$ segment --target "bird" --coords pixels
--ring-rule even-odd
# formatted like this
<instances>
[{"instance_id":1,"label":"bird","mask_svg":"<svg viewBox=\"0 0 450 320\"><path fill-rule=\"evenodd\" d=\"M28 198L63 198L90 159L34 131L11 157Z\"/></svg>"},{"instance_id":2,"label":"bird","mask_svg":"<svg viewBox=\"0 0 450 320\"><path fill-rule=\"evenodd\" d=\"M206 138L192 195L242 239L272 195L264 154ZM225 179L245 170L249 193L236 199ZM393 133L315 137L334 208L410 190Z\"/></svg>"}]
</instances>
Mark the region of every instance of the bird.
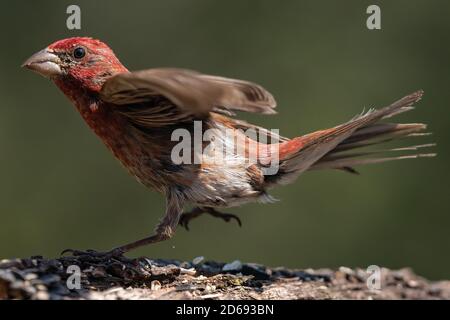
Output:
<instances>
[{"instance_id":1,"label":"bird","mask_svg":"<svg viewBox=\"0 0 450 320\"><path fill-rule=\"evenodd\" d=\"M251 202L269 203L276 200L268 193L271 188L294 182L301 174L313 170L332 169L357 174L356 166L411 158L434 157L436 153L423 153L418 149L435 146L431 144L414 145L396 149L360 151L364 148L396 139L427 135L425 123L390 123L384 120L413 109L423 95L422 89L412 93L381 109L370 109L337 126L293 138L287 138L275 132L239 119L236 112L247 112L263 114L275 114L276 101L271 93L261 86L253 82L210 75L187 69L167 68L154 68L131 72L122 64L108 45L101 41L90 37L73 37L57 41L31 56L22 66L50 79L71 101L87 124L133 177L145 186L163 194L166 200L166 210L153 232L147 237L115 248L104 253L111 255L122 255L139 247L170 239L179 225L189 230L189 221L203 214L208 214L228 222L234 220L241 226L241 219L233 214L220 212L221 208L229 208ZM201 135L214 130L213 139L187 145L175 158L174 151L181 141L174 138L174 133L195 135L199 130ZM224 145L229 146L227 160L213 161ZM414 151L410 154L380 156L380 153ZM266 137L266 142L247 134L248 130ZM66 250L80 255L83 250ZM188 205L194 208L190 211L184 211Z\"/></svg>"}]
</instances>

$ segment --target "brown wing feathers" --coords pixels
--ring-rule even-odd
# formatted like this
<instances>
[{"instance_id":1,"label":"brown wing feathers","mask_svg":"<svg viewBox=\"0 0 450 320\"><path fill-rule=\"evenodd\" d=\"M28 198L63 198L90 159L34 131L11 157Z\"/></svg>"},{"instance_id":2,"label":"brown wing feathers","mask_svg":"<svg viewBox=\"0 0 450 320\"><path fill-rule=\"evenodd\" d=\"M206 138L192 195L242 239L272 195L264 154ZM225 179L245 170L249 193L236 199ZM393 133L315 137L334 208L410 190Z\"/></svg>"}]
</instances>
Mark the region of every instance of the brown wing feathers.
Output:
<instances>
[{"instance_id":1,"label":"brown wing feathers","mask_svg":"<svg viewBox=\"0 0 450 320\"><path fill-rule=\"evenodd\" d=\"M174 113L178 113L175 119L167 119L168 123L181 118L180 114L191 115L195 117L204 117L216 109L220 111L237 110L267 114L276 113L273 109L276 105L274 98L270 93L260 86L251 82L201 74L191 70L162 68L118 74L107 80L101 91L101 99L117 106L118 111L126 113L138 123L146 123L151 126L158 114L174 118ZM162 96L172 103L174 108L167 112L167 108L161 113L156 112L154 98ZM139 104L136 112L136 107L129 110L125 107ZM164 121L163 116L159 121Z\"/></svg>"},{"instance_id":2,"label":"brown wing feathers","mask_svg":"<svg viewBox=\"0 0 450 320\"><path fill-rule=\"evenodd\" d=\"M272 114L276 113L274 109L276 106L276 102L273 96L269 92L259 85L246 81L227 78L216 76L204 75L200 75L201 78L218 84L227 88L227 96L219 106L229 109L266 114Z\"/></svg>"}]
</instances>

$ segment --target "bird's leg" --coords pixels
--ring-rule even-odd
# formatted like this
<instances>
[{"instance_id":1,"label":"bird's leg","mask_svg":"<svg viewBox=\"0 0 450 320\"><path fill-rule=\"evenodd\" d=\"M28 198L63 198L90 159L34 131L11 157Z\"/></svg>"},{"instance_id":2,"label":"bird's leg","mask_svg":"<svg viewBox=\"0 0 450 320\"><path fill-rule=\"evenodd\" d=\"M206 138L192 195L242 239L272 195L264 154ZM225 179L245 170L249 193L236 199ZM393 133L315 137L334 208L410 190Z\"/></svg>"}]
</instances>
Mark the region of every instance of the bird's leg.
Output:
<instances>
[{"instance_id":1,"label":"bird's leg","mask_svg":"<svg viewBox=\"0 0 450 320\"><path fill-rule=\"evenodd\" d=\"M220 218L227 222L232 221L230 220L235 219L239 225L240 226L242 226L242 223L239 217L233 214L225 213L220 212L215 209L211 207L194 207L190 212L186 212L182 214L178 223L182 226L187 230L189 230L189 223L191 220L196 218L205 213L217 218Z\"/></svg>"},{"instance_id":2,"label":"bird's leg","mask_svg":"<svg viewBox=\"0 0 450 320\"><path fill-rule=\"evenodd\" d=\"M171 225L166 225L163 220L157 227L153 235L127 244L113 249L109 252L116 253L122 255L128 252L138 248L144 246L155 243L170 239L174 235L176 227L178 220L174 227Z\"/></svg>"},{"instance_id":3,"label":"bird's leg","mask_svg":"<svg viewBox=\"0 0 450 320\"><path fill-rule=\"evenodd\" d=\"M98 252L94 250L78 250L68 249L64 250L61 254L62 255L69 253L74 256L80 256L78 257L86 256L90 258L99 259L107 259L117 257L122 257L126 253L142 246L148 245L169 239L174 235L175 229L167 225L163 225L162 221L157 227L154 234L150 236L127 244L113 249L109 251L105 252Z\"/></svg>"},{"instance_id":4,"label":"bird's leg","mask_svg":"<svg viewBox=\"0 0 450 320\"><path fill-rule=\"evenodd\" d=\"M167 203L166 214L157 226L153 235L127 244L113 249L108 252L97 252L93 250L82 251L78 250L64 250L62 254L69 252L76 256L86 255L96 257L102 258L119 257L128 252L143 246L170 239L174 234L179 221L182 210L183 202L180 197L169 193L167 199Z\"/></svg>"},{"instance_id":5,"label":"bird's leg","mask_svg":"<svg viewBox=\"0 0 450 320\"><path fill-rule=\"evenodd\" d=\"M109 251L105 252L98 252L94 250L85 250L87 251L68 249L64 250L61 254L70 253L74 256L80 256L78 257L86 256L90 258L99 259L108 259L118 257L122 257L126 253L133 250L143 246L162 241L169 239L174 235L175 229L173 229L169 226L164 225L163 226L161 222L156 229L154 234L150 236L127 244L113 249Z\"/></svg>"}]
</instances>

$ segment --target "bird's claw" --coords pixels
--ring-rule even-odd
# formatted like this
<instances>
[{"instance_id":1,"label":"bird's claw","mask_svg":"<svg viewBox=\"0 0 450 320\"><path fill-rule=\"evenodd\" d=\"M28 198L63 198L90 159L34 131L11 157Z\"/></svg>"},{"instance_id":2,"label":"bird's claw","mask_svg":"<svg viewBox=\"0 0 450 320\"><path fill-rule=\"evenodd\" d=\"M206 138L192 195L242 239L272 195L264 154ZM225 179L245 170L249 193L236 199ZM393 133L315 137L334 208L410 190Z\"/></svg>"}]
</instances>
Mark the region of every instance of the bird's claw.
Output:
<instances>
[{"instance_id":1,"label":"bird's claw","mask_svg":"<svg viewBox=\"0 0 450 320\"><path fill-rule=\"evenodd\" d=\"M214 215L214 216L222 219L226 222L230 222L232 219L236 220L236 221L241 228L242 226L242 222L240 218L237 215L224 213L220 213L219 215Z\"/></svg>"},{"instance_id":2,"label":"bird's claw","mask_svg":"<svg viewBox=\"0 0 450 320\"><path fill-rule=\"evenodd\" d=\"M97 252L89 249L85 251L81 250L73 249L65 249L59 254L62 256L69 254L73 256L89 255L94 254Z\"/></svg>"},{"instance_id":3,"label":"bird's claw","mask_svg":"<svg viewBox=\"0 0 450 320\"><path fill-rule=\"evenodd\" d=\"M200 207L193 210L193 211L182 214L179 221L179 225L183 227L188 231L190 230L189 227L189 222L203 213L207 213L214 217L219 218L225 221L225 222L229 222L234 219L238 224L241 228L242 226L242 222L240 218L236 215L227 213L222 213L211 208L207 208L200 211Z\"/></svg>"},{"instance_id":4,"label":"bird's claw","mask_svg":"<svg viewBox=\"0 0 450 320\"><path fill-rule=\"evenodd\" d=\"M195 217L189 217L188 214L183 214L180 218L179 225L183 227L188 231L190 230L189 227L189 221Z\"/></svg>"},{"instance_id":5,"label":"bird's claw","mask_svg":"<svg viewBox=\"0 0 450 320\"><path fill-rule=\"evenodd\" d=\"M90 249L86 250L68 249L63 250L60 255L62 256L68 254L73 255L71 256L77 257L86 256L98 259L107 259L114 258L123 257L124 251L119 248L110 251L104 252L100 252Z\"/></svg>"}]
</instances>

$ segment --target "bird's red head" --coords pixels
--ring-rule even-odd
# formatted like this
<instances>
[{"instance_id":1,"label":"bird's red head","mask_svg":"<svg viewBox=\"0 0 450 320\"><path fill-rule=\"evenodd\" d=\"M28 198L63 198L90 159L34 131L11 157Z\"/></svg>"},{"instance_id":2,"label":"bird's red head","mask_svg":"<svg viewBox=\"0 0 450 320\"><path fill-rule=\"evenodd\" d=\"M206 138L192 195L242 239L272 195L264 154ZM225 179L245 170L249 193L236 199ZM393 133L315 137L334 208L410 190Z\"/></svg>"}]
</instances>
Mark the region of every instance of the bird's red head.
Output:
<instances>
[{"instance_id":1,"label":"bird's red head","mask_svg":"<svg viewBox=\"0 0 450 320\"><path fill-rule=\"evenodd\" d=\"M23 65L28 68L44 76L52 79L58 81L70 82L84 89L91 91L98 92L106 80L113 75L118 73L127 72L127 70L116 57L111 49L104 43L95 39L84 37L74 37L65 39L55 42L44 49L38 52L28 59Z\"/></svg>"}]
</instances>

